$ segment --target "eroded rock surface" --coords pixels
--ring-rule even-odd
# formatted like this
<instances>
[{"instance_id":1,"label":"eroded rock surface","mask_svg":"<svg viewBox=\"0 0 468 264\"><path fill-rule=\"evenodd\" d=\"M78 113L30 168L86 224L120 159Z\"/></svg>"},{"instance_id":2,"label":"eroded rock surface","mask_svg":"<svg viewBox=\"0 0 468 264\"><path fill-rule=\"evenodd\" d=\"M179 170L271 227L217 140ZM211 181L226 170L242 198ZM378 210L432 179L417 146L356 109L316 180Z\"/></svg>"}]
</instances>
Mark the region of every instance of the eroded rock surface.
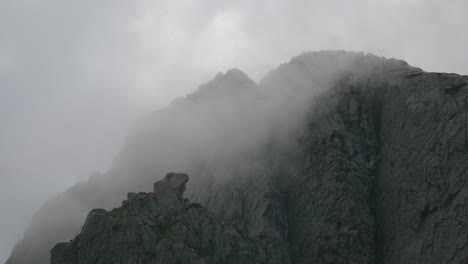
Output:
<instances>
[{"instance_id":1,"label":"eroded rock surface","mask_svg":"<svg viewBox=\"0 0 468 264\"><path fill-rule=\"evenodd\" d=\"M164 179L155 183L154 188L155 193L129 193L122 206L109 212L102 209L95 209L90 212L80 233L76 238L67 243L59 243L51 250L51 264L116 263L157 263L166 264L189 263L199 264L220 263L279 263L288 263L266 253L273 251L257 239L241 235L230 222L215 216L198 204L192 203L182 197L188 178L187 174L169 173Z\"/></svg>"}]
</instances>

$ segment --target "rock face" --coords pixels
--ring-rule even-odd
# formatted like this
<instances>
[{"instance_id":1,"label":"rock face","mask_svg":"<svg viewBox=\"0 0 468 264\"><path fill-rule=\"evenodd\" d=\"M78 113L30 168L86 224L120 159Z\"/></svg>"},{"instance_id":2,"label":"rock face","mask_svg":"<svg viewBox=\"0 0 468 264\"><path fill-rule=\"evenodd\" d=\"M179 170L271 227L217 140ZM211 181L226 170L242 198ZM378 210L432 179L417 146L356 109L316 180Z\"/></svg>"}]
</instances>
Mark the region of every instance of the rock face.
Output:
<instances>
[{"instance_id":1,"label":"rock face","mask_svg":"<svg viewBox=\"0 0 468 264\"><path fill-rule=\"evenodd\" d=\"M157 263L166 264L189 263L206 264L213 263L289 263L275 258L275 255L266 255L269 249L258 240L241 236L236 230L233 225L215 216L198 204L190 203L182 197L188 178L186 174L168 173L164 179L155 183L155 193L129 193L122 206L109 212L102 209L95 209L90 212L80 234L70 242L57 244L52 250L51 264L111 263Z\"/></svg>"},{"instance_id":2,"label":"rock face","mask_svg":"<svg viewBox=\"0 0 468 264\"><path fill-rule=\"evenodd\" d=\"M188 181L188 175L184 174L169 173L165 176L164 180L156 182L153 189L155 194L156 198L160 205L170 208L182 208L186 205L186 201L183 200L183 194L186 188L186 184Z\"/></svg>"},{"instance_id":3,"label":"rock face","mask_svg":"<svg viewBox=\"0 0 468 264\"><path fill-rule=\"evenodd\" d=\"M240 263L367 263L371 264L468 263L468 213L465 209L468 198L468 77L454 74L424 72L401 61L366 54L345 52L310 52L296 57L272 71L258 85L237 69L217 76L194 93L164 109L150 114L132 133L122 152L109 172L72 188L46 204L13 252L8 264L44 264L50 262L49 250L58 242L67 240L80 233L71 243L59 244L52 250L53 263L175 263ZM123 206L112 211L92 210L80 234L83 219L92 208L114 208L129 190L150 191L155 175L175 170L184 171L192 176L185 195L198 206L183 199L187 175L171 174L154 185L154 193L130 194ZM168 234L160 228L171 222Z\"/></svg>"},{"instance_id":4,"label":"rock face","mask_svg":"<svg viewBox=\"0 0 468 264\"><path fill-rule=\"evenodd\" d=\"M468 77L451 74L426 73L415 76L410 74L398 87L392 86L383 96L388 99L381 106L379 137L380 152L379 161L376 171L376 179L373 195L373 206L375 210L377 253L381 263L464 263L468 261L468 231L467 218L468 184L467 180L468 156Z\"/></svg>"}]
</instances>

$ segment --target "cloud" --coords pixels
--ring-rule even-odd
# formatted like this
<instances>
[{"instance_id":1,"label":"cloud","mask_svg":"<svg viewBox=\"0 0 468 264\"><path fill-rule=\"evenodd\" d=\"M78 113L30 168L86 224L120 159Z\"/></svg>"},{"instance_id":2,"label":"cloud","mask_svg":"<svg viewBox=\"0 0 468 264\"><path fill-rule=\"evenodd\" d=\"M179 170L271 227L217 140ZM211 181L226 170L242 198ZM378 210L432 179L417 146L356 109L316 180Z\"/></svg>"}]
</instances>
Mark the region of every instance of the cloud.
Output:
<instances>
[{"instance_id":1,"label":"cloud","mask_svg":"<svg viewBox=\"0 0 468 264\"><path fill-rule=\"evenodd\" d=\"M431 0L355 1L282 1L278 0L240 1L189 0L175 1L140 1L108 0L99 1L25 0L7 0L0 3L0 150L0 199L7 202L0 203L0 261L7 257L14 242L20 237L32 214L45 199L77 181L85 178L93 171L105 171L110 165L130 128L142 113L164 106L174 98L188 93L220 71L235 67L243 70L256 80L261 79L267 71L301 52L308 50L337 49L364 51L406 60L411 64L429 71L444 71L468 74L468 35L465 28L468 23L468 2L461 0L447 2Z\"/></svg>"}]
</instances>

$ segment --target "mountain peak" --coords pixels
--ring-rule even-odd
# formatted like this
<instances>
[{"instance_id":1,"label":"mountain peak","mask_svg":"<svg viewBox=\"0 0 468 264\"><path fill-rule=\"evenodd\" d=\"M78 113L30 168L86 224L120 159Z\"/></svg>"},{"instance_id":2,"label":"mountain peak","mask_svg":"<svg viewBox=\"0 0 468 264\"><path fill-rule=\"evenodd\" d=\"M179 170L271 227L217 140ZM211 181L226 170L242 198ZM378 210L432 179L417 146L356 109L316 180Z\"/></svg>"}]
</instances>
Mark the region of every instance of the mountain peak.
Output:
<instances>
[{"instance_id":1,"label":"mountain peak","mask_svg":"<svg viewBox=\"0 0 468 264\"><path fill-rule=\"evenodd\" d=\"M230 69L224 73L220 72L216 74L216 75L212 81L214 82L218 82L220 81L224 82L226 81L230 82L241 81L251 81L247 74L240 70L236 68L231 68L233 69Z\"/></svg>"},{"instance_id":2,"label":"mountain peak","mask_svg":"<svg viewBox=\"0 0 468 264\"><path fill-rule=\"evenodd\" d=\"M198 90L187 96L190 101L197 102L202 101L205 99L213 99L217 97L230 96L235 96L242 95L246 91L250 91L254 89L257 85L253 80L249 78L247 74L238 69L234 68L224 73L219 72L212 80L204 84L200 85Z\"/></svg>"}]
</instances>

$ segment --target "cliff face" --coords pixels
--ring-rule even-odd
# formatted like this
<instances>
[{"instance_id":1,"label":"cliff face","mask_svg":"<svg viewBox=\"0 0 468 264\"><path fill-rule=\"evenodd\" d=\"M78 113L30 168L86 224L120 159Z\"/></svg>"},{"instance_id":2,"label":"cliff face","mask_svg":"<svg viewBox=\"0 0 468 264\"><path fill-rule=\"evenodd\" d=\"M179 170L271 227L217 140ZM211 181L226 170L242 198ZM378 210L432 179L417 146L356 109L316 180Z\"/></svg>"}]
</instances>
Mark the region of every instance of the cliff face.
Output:
<instances>
[{"instance_id":1,"label":"cliff face","mask_svg":"<svg viewBox=\"0 0 468 264\"><path fill-rule=\"evenodd\" d=\"M87 211L96 207L113 208L128 190L147 191L157 176L169 171L184 171L192 176L187 192L191 200L200 204L204 208L192 208L195 222L182 222L182 228L191 236L201 236L192 227L201 220L209 235L223 222L237 232L235 238L225 238L224 231L218 234L219 241L230 241L237 245L252 241L247 248L256 253L247 257L255 263L466 263L468 259L465 201L468 197L466 178L468 163L468 108L467 103L468 77L453 74L427 73L396 60L389 60L370 55L342 52L304 53L274 70L257 85L239 70L233 70L200 87L199 91L146 118L132 134L114 166L109 172L74 187L44 206L7 263L49 263L49 251L57 242L69 240L78 233ZM82 254L97 256L93 242L82 238L96 217L108 225L109 218L128 225L127 230L134 230L128 213L137 200L147 204L156 204L152 194L130 195L126 205L110 212L92 211L80 235L70 243L56 245L54 263L86 263L69 261L65 257L79 249ZM195 254L184 263L210 263L226 256L226 251L211 251L209 258L200 258ZM196 244L177 236L171 245L181 244L184 252L196 252ZM117 238L99 237L106 253ZM161 252L155 248L144 251L145 240L139 241L135 252ZM243 258L240 248L232 248L233 263ZM140 218L154 217L154 212L136 211ZM127 259L121 263L153 263ZM156 238L161 235L160 230L152 229ZM178 211L187 214L188 204ZM94 259L90 263L111 263ZM74 209L65 215L62 208ZM158 226L158 220L145 226ZM131 237L118 237L129 243ZM103 232L117 237L118 232Z\"/></svg>"},{"instance_id":2,"label":"cliff face","mask_svg":"<svg viewBox=\"0 0 468 264\"><path fill-rule=\"evenodd\" d=\"M376 169L376 181L373 198L377 228L378 255L383 263L465 263L468 259L466 213L466 201L468 197L466 178L468 163L468 137L467 78L449 74L425 74L408 76L400 86L388 89L384 95L386 99L381 106L379 138L380 142L380 161Z\"/></svg>"}]
</instances>

